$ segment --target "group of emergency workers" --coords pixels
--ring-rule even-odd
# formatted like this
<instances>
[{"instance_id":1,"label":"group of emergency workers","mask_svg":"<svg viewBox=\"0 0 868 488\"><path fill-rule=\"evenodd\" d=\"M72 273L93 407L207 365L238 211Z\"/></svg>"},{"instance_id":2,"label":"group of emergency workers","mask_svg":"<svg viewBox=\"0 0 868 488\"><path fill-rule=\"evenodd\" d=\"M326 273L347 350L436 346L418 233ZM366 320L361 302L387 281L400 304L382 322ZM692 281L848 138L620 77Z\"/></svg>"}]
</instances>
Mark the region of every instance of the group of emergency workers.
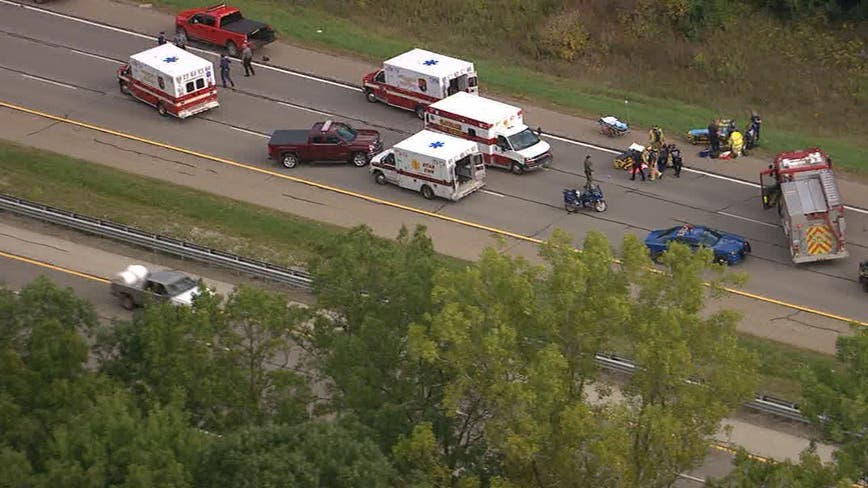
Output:
<instances>
[{"instance_id":1,"label":"group of emergency workers","mask_svg":"<svg viewBox=\"0 0 868 488\"><path fill-rule=\"evenodd\" d=\"M221 79L224 88L231 86L234 90L235 84L231 77L231 61L227 54L222 54L219 62ZM254 68L252 64L253 54L251 45L247 42L242 45L241 56L242 65L245 72L244 77L255 76ZM177 32L173 40L173 44L181 49L186 50L186 38L182 33ZM157 40L157 44L162 45L167 43L165 31L160 31Z\"/></svg>"},{"instance_id":2,"label":"group of emergency workers","mask_svg":"<svg viewBox=\"0 0 868 488\"><path fill-rule=\"evenodd\" d=\"M719 121L714 121L707 127L710 147L709 157L716 158L721 154L721 142L728 142L730 149L730 157L735 158L745 155L745 151L758 145L760 138L761 118L755 111L751 116L750 124L744 134L737 128L734 121L728 120L725 126ZM728 129L728 135L722 135L723 129Z\"/></svg>"}]
</instances>

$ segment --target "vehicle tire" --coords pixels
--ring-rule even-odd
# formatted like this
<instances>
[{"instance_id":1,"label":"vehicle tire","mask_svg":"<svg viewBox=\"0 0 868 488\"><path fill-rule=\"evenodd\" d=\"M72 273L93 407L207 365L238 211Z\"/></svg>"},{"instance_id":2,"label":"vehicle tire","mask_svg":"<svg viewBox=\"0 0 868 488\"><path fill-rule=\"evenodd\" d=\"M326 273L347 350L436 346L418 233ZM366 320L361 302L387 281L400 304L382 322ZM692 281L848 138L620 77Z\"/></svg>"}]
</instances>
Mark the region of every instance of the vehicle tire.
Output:
<instances>
[{"instance_id":1,"label":"vehicle tire","mask_svg":"<svg viewBox=\"0 0 868 488\"><path fill-rule=\"evenodd\" d=\"M513 174L517 175L521 175L525 172L523 166L516 162L513 162L511 165L510 170Z\"/></svg>"},{"instance_id":2,"label":"vehicle tire","mask_svg":"<svg viewBox=\"0 0 868 488\"><path fill-rule=\"evenodd\" d=\"M565 203L564 206L566 211L571 214L577 212L578 208L575 204L567 203Z\"/></svg>"},{"instance_id":3,"label":"vehicle tire","mask_svg":"<svg viewBox=\"0 0 868 488\"><path fill-rule=\"evenodd\" d=\"M238 55L238 48L236 44L232 41L228 41L226 45L227 54L231 57L237 57Z\"/></svg>"},{"instance_id":4,"label":"vehicle tire","mask_svg":"<svg viewBox=\"0 0 868 488\"><path fill-rule=\"evenodd\" d=\"M603 212L607 210L607 205L606 201L601 199L601 200L596 201L594 204L594 210L598 212Z\"/></svg>"},{"instance_id":5,"label":"vehicle tire","mask_svg":"<svg viewBox=\"0 0 868 488\"><path fill-rule=\"evenodd\" d=\"M352 154L350 161L353 165L360 168L366 166L368 163L367 155L361 152L357 152Z\"/></svg>"},{"instance_id":6,"label":"vehicle tire","mask_svg":"<svg viewBox=\"0 0 868 488\"><path fill-rule=\"evenodd\" d=\"M661 262L661 258L663 254L662 252L652 252L650 257L653 262L658 264Z\"/></svg>"},{"instance_id":7,"label":"vehicle tire","mask_svg":"<svg viewBox=\"0 0 868 488\"><path fill-rule=\"evenodd\" d=\"M158 114L164 117L169 115L163 103L158 103L157 108Z\"/></svg>"},{"instance_id":8,"label":"vehicle tire","mask_svg":"<svg viewBox=\"0 0 868 488\"><path fill-rule=\"evenodd\" d=\"M125 81L119 80L119 86L120 92L124 95L130 95L130 91L128 86L127 85Z\"/></svg>"},{"instance_id":9,"label":"vehicle tire","mask_svg":"<svg viewBox=\"0 0 868 488\"><path fill-rule=\"evenodd\" d=\"M183 27L178 27L176 30L176 34L183 42L185 46L189 40L189 38L186 31Z\"/></svg>"},{"instance_id":10,"label":"vehicle tire","mask_svg":"<svg viewBox=\"0 0 868 488\"><path fill-rule=\"evenodd\" d=\"M281 163L284 167L288 169L292 169L296 167L299 163L299 157L294 153L285 153L281 155Z\"/></svg>"},{"instance_id":11,"label":"vehicle tire","mask_svg":"<svg viewBox=\"0 0 868 488\"><path fill-rule=\"evenodd\" d=\"M724 256L715 256L713 260L715 262L714 263L718 264L727 265L728 261L726 257Z\"/></svg>"},{"instance_id":12,"label":"vehicle tire","mask_svg":"<svg viewBox=\"0 0 868 488\"><path fill-rule=\"evenodd\" d=\"M425 111L425 107L421 105L417 105L415 108L415 113L418 119L423 120L424 118Z\"/></svg>"},{"instance_id":13,"label":"vehicle tire","mask_svg":"<svg viewBox=\"0 0 868 488\"><path fill-rule=\"evenodd\" d=\"M430 186L426 185L423 185L420 190L420 192L424 199L431 200L433 199L435 195L433 190Z\"/></svg>"},{"instance_id":14,"label":"vehicle tire","mask_svg":"<svg viewBox=\"0 0 868 488\"><path fill-rule=\"evenodd\" d=\"M125 294L121 296L121 306L125 309L130 311L134 309L135 308L135 304L131 296L129 295Z\"/></svg>"},{"instance_id":15,"label":"vehicle tire","mask_svg":"<svg viewBox=\"0 0 868 488\"><path fill-rule=\"evenodd\" d=\"M371 89L367 88L364 90L366 100L371 103L375 103L378 101L375 94L374 93Z\"/></svg>"},{"instance_id":16,"label":"vehicle tire","mask_svg":"<svg viewBox=\"0 0 868 488\"><path fill-rule=\"evenodd\" d=\"M375 171L374 176L375 181L377 184L384 185L388 182L384 173L380 171Z\"/></svg>"}]
</instances>

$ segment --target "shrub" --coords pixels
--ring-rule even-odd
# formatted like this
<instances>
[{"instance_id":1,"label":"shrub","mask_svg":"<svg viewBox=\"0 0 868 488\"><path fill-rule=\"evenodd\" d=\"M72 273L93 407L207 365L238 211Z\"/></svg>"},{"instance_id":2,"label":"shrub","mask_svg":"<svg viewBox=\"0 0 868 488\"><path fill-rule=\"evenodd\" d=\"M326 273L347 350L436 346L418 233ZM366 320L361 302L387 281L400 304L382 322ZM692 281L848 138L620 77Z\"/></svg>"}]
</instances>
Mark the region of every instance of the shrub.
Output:
<instances>
[{"instance_id":1,"label":"shrub","mask_svg":"<svg viewBox=\"0 0 868 488\"><path fill-rule=\"evenodd\" d=\"M556 58L564 61L571 62L586 52L592 46L589 35L581 20L581 14L576 9L549 18L540 29L539 36L539 49L542 55Z\"/></svg>"}]
</instances>

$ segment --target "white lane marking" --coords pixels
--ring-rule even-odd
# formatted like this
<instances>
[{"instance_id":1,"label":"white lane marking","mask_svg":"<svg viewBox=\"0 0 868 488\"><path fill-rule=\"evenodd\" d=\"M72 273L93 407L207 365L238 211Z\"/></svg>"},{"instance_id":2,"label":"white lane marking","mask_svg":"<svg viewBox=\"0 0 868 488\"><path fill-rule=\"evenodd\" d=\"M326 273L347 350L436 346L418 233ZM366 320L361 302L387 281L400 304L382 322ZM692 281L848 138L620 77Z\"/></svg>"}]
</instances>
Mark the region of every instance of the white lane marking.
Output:
<instances>
[{"instance_id":1,"label":"white lane marking","mask_svg":"<svg viewBox=\"0 0 868 488\"><path fill-rule=\"evenodd\" d=\"M754 223L774 228L781 227L778 225L772 224L765 222L729 213L721 211L717 211L716 213L722 215Z\"/></svg>"},{"instance_id":2,"label":"white lane marking","mask_svg":"<svg viewBox=\"0 0 868 488\"><path fill-rule=\"evenodd\" d=\"M228 127L236 131L263 138L268 138L271 136L260 133L241 128L229 125L228 126Z\"/></svg>"},{"instance_id":3,"label":"white lane marking","mask_svg":"<svg viewBox=\"0 0 868 488\"><path fill-rule=\"evenodd\" d=\"M109 62L114 64L118 64L118 61L110 58L99 55L89 53L70 48L69 49L70 51L77 54Z\"/></svg>"},{"instance_id":4,"label":"white lane marking","mask_svg":"<svg viewBox=\"0 0 868 488\"><path fill-rule=\"evenodd\" d=\"M699 483L704 485L706 482L706 480L686 474L682 473L681 472L678 476L685 479Z\"/></svg>"},{"instance_id":5,"label":"white lane marking","mask_svg":"<svg viewBox=\"0 0 868 488\"><path fill-rule=\"evenodd\" d=\"M155 40L156 36L151 36L83 19L41 8L31 6L8 0L0 0L0 3L19 7L76 22L144 39ZM313 76L295 72L272 66L253 62L255 66L265 69L346 89L362 93L362 88L352 86ZM759 184L708 172L701 170L684 167L683 171L694 173L759 189ZM570 144L589 148L611 154L620 154L620 152L603 147L550 134L544 134L542 136ZM216 57L220 56L210 51L189 46L190 50ZM846 209L852 211L868 215L868 210L844 205ZM310 111L314 113L323 114L312 110L285 104L293 108Z\"/></svg>"},{"instance_id":6,"label":"white lane marking","mask_svg":"<svg viewBox=\"0 0 868 488\"><path fill-rule=\"evenodd\" d=\"M33 80L54 85L63 87L75 90L77 90L77 87L63 83L43 78L26 74L21 74L22 77Z\"/></svg>"},{"instance_id":7,"label":"white lane marking","mask_svg":"<svg viewBox=\"0 0 868 488\"><path fill-rule=\"evenodd\" d=\"M328 117L332 117L334 115L329 113L297 105L281 101L277 101L278 104L292 109L298 110L305 111L319 115L323 115Z\"/></svg>"},{"instance_id":8,"label":"white lane marking","mask_svg":"<svg viewBox=\"0 0 868 488\"><path fill-rule=\"evenodd\" d=\"M109 30L114 32L131 35L142 39L157 40L156 36L147 35L124 29L95 22L54 11L22 4L17 2L6 0L0 0L0 3L19 7L76 22L91 26ZM355 87L340 83L272 66L254 62L253 65L260 68L274 71L293 76L323 83L357 92L362 92L361 88ZM211 51L194 47L188 46L189 50L217 57L220 55Z\"/></svg>"},{"instance_id":9,"label":"white lane marking","mask_svg":"<svg viewBox=\"0 0 868 488\"><path fill-rule=\"evenodd\" d=\"M502 194L483 189L482 192L487 194L503 198L505 196Z\"/></svg>"}]
</instances>

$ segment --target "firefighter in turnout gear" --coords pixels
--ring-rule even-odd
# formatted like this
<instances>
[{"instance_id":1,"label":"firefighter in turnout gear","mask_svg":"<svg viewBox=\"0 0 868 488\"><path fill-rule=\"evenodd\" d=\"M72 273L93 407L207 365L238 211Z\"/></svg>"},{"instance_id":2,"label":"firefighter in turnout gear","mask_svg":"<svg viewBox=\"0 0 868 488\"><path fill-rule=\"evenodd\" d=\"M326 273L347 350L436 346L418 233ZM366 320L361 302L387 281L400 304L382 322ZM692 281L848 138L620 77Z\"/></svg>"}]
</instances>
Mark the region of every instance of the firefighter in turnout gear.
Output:
<instances>
[{"instance_id":1,"label":"firefighter in turnout gear","mask_svg":"<svg viewBox=\"0 0 868 488\"><path fill-rule=\"evenodd\" d=\"M665 139L663 131L660 127L655 125L651 129L649 132L649 145L653 150L658 151L664 143Z\"/></svg>"}]
</instances>

